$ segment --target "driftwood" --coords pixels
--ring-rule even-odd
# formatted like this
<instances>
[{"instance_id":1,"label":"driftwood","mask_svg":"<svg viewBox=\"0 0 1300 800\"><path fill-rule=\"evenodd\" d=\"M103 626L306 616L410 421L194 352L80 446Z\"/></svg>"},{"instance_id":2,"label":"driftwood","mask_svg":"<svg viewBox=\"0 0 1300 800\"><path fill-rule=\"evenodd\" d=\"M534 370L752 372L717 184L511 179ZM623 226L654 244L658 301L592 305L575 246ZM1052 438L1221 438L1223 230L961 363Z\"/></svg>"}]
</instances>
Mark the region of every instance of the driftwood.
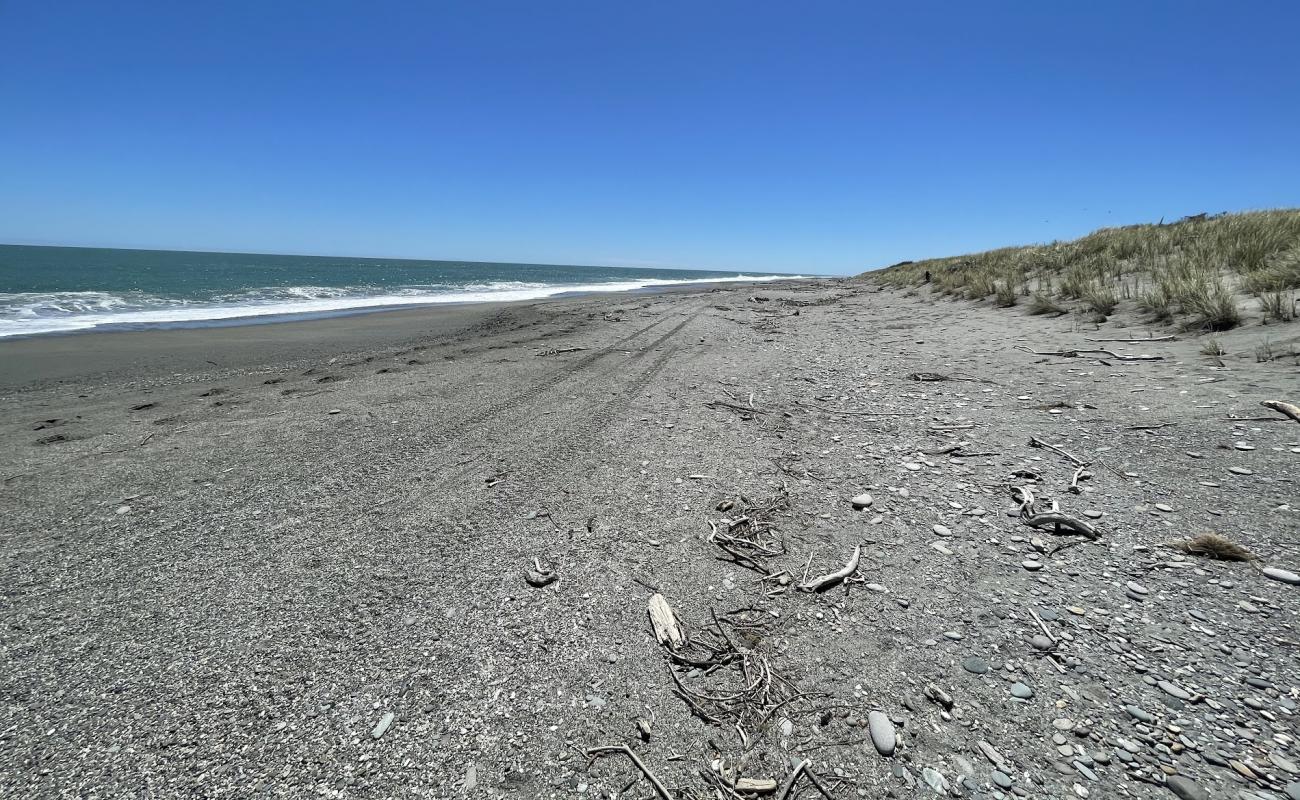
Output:
<instances>
[{"instance_id":1,"label":"driftwood","mask_svg":"<svg viewBox=\"0 0 1300 800\"><path fill-rule=\"evenodd\" d=\"M1065 357L1072 358L1095 354L1099 354L1116 361L1139 362L1146 362L1164 360L1164 356L1144 355L1122 355L1106 349L1073 349L1058 351L1036 351L1024 346L1017 346L1017 349L1036 355Z\"/></svg>"},{"instance_id":2,"label":"driftwood","mask_svg":"<svg viewBox=\"0 0 1300 800\"><path fill-rule=\"evenodd\" d=\"M686 641L678 623L674 611L662 594L656 593L649 599L648 610L657 642L671 650L678 648Z\"/></svg>"},{"instance_id":3,"label":"driftwood","mask_svg":"<svg viewBox=\"0 0 1300 800\"><path fill-rule=\"evenodd\" d=\"M582 351L588 349L584 347L571 347L569 348L560 348L541 351L535 354L536 356L541 357L568 353Z\"/></svg>"},{"instance_id":4,"label":"driftwood","mask_svg":"<svg viewBox=\"0 0 1300 800\"><path fill-rule=\"evenodd\" d=\"M535 569L529 570L525 573L525 579L528 584L537 588L542 588L558 580L558 575L552 570L543 568L539 559L535 557L534 562Z\"/></svg>"},{"instance_id":5,"label":"driftwood","mask_svg":"<svg viewBox=\"0 0 1300 800\"><path fill-rule=\"evenodd\" d=\"M1048 443L1036 437L1031 436L1029 443L1030 447L1042 448L1047 449L1062 455L1077 466L1082 467L1089 466L1089 462L1086 462L1057 446Z\"/></svg>"},{"instance_id":6,"label":"driftwood","mask_svg":"<svg viewBox=\"0 0 1300 800\"><path fill-rule=\"evenodd\" d=\"M797 589L807 592L819 592L837 585L856 572L860 560L861 550L861 545L856 545L852 555L843 568L800 584Z\"/></svg>"},{"instance_id":7,"label":"driftwood","mask_svg":"<svg viewBox=\"0 0 1300 800\"><path fill-rule=\"evenodd\" d=\"M1100 538L1098 532L1088 523L1058 512L1046 512L1034 514L1024 519L1026 525L1037 528L1052 526L1052 533L1057 535L1068 534L1078 534L1092 540Z\"/></svg>"},{"instance_id":8,"label":"driftwood","mask_svg":"<svg viewBox=\"0 0 1300 800\"><path fill-rule=\"evenodd\" d=\"M1087 341L1097 343L1111 342L1124 343L1139 343L1154 342L1177 341L1177 337L1173 335L1167 335L1165 336L1153 337L1140 339L1136 338L1093 338L1085 337Z\"/></svg>"},{"instance_id":9,"label":"driftwood","mask_svg":"<svg viewBox=\"0 0 1300 800\"><path fill-rule=\"evenodd\" d=\"M766 414L771 413L765 410L724 401L715 400L704 403L705 406L711 408L725 408L748 414Z\"/></svg>"},{"instance_id":10,"label":"driftwood","mask_svg":"<svg viewBox=\"0 0 1300 800\"><path fill-rule=\"evenodd\" d=\"M1300 406L1282 401L1271 400L1269 401L1262 401L1260 405L1278 412L1300 423Z\"/></svg>"},{"instance_id":11,"label":"driftwood","mask_svg":"<svg viewBox=\"0 0 1300 800\"><path fill-rule=\"evenodd\" d=\"M620 753L628 757L653 786L658 796L663 800L673 800L666 787L650 770L634 751L626 745L619 745L615 746L597 746L586 750L586 755L593 759L605 755Z\"/></svg>"}]
</instances>

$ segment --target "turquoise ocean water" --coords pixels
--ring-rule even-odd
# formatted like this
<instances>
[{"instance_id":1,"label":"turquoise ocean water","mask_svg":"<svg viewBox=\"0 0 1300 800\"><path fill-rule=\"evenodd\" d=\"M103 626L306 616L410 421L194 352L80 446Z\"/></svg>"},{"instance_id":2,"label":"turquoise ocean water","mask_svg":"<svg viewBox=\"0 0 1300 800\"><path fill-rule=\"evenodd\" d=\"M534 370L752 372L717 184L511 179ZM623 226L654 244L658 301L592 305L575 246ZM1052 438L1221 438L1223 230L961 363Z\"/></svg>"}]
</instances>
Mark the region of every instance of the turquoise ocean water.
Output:
<instances>
[{"instance_id":1,"label":"turquoise ocean water","mask_svg":"<svg viewBox=\"0 0 1300 800\"><path fill-rule=\"evenodd\" d=\"M0 338L104 329L131 329L244 324L420 305L525 300L578 292L633 291L680 284L734 280L770 280L790 276L755 273L603 267L242 254L0 245Z\"/></svg>"}]
</instances>

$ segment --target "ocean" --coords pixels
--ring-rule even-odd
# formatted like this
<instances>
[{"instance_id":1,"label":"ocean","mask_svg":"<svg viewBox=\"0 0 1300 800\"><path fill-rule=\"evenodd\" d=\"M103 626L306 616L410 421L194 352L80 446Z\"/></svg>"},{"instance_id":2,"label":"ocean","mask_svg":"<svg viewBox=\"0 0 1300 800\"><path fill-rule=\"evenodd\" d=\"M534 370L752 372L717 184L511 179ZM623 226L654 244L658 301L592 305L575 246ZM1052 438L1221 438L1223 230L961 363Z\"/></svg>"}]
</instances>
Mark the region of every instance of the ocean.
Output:
<instances>
[{"instance_id":1,"label":"ocean","mask_svg":"<svg viewBox=\"0 0 1300 800\"><path fill-rule=\"evenodd\" d=\"M581 292L635 291L674 285L723 281L760 281L799 276L711 271L220 253L0 245L0 338L96 330L118 330L248 324L434 304L529 300Z\"/></svg>"}]
</instances>

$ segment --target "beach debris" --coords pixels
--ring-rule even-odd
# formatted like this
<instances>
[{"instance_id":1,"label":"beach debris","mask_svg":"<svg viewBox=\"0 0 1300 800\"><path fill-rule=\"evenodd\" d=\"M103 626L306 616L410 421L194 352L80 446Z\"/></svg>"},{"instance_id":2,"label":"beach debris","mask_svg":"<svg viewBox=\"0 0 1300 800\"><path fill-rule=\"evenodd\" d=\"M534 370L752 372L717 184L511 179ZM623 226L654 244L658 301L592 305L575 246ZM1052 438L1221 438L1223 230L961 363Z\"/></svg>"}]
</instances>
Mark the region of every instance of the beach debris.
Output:
<instances>
[{"instance_id":1,"label":"beach debris","mask_svg":"<svg viewBox=\"0 0 1300 800\"><path fill-rule=\"evenodd\" d=\"M661 646L665 646L672 650L679 648L685 643L685 637L678 623L676 615L671 606L661 593L656 593L648 600L648 611L656 639Z\"/></svg>"},{"instance_id":2,"label":"beach debris","mask_svg":"<svg viewBox=\"0 0 1300 800\"><path fill-rule=\"evenodd\" d=\"M589 759L594 760L605 755L618 754L626 755L651 784L655 790L656 794L663 800L673 800L667 789L660 780L631 748L626 745L606 745L589 748L585 751Z\"/></svg>"},{"instance_id":3,"label":"beach debris","mask_svg":"<svg viewBox=\"0 0 1300 800\"><path fill-rule=\"evenodd\" d=\"M1100 539L1100 534L1088 523L1059 512L1042 512L1024 518L1025 524L1031 527L1040 528L1051 526L1051 532L1055 535L1077 534L1092 540Z\"/></svg>"},{"instance_id":4,"label":"beach debris","mask_svg":"<svg viewBox=\"0 0 1300 800\"><path fill-rule=\"evenodd\" d=\"M1032 435L1028 445L1032 447L1046 449L1059 454L1066 458L1077 466L1082 467L1090 466L1089 462L1084 461L1058 446L1048 443Z\"/></svg>"},{"instance_id":5,"label":"beach debris","mask_svg":"<svg viewBox=\"0 0 1300 800\"><path fill-rule=\"evenodd\" d=\"M1300 422L1300 406L1287 402L1275 400L1261 401L1262 406L1269 408L1282 414L1297 422Z\"/></svg>"},{"instance_id":6,"label":"beach debris","mask_svg":"<svg viewBox=\"0 0 1300 800\"><path fill-rule=\"evenodd\" d=\"M861 552L861 545L857 545L844 567L800 584L797 588L801 591L814 593L823 591L839 584L854 574L858 568Z\"/></svg>"},{"instance_id":7,"label":"beach debris","mask_svg":"<svg viewBox=\"0 0 1300 800\"><path fill-rule=\"evenodd\" d=\"M1024 346L1016 346L1017 349L1036 355L1055 356L1069 358L1073 358L1091 354L1100 354L1113 360L1127 362L1144 362L1164 360L1164 356L1148 355L1126 355L1115 353L1109 350L1101 349L1074 349L1058 351L1036 351Z\"/></svg>"},{"instance_id":8,"label":"beach debris","mask_svg":"<svg viewBox=\"0 0 1300 800\"><path fill-rule=\"evenodd\" d=\"M558 580L558 575L552 570L543 567L537 557L533 558L534 568L525 572L525 579L528 584L536 588L542 588Z\"/></svg>"},{"instance_id":9,"label":"beach debris","mask_svg":"<svg viewBox=\"0 0 1300 800\"><path fill-rule=\"evenodd\" d=\"M1215 559L1229 561L1251 561L1256 558L1251 552L1224 536L1215 532L1205 532L1185 540L1170 542L1169 546L1189 554L1203 556Z\"/></svg>"},{"instance_id":10,"label":"beach debris","mask_svg":"<svg viewBox=\"0 0 1300 800\"><path fill-rule=\"evenodd\" d=\"M589 348L581 347L570 347L568 348L557 348L541 351L535 354L538 357L550 356L587 350Z\"/></svg>"}]
</instances>

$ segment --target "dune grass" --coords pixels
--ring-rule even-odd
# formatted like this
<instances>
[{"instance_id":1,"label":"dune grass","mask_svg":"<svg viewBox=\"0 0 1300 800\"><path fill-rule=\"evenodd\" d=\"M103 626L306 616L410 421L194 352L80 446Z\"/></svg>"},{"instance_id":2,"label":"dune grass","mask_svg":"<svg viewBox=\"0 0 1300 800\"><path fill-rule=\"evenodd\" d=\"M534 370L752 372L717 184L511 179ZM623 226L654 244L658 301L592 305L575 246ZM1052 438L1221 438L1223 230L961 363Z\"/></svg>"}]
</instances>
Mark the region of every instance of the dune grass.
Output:
<instances>
[{"instance_id":1,"label":"dune grass","mask_svg":"<svg viewBox=\"0 0 1300 800\"><path fill-rule=\"evenodd\" d=\"M1300 208L1208 216L1199 215L1174 222L1101 229L1074 241L1006 248L968 255L911 262L864 274L865 278L899 288L923 286L928 272L934 293L952 299L982 300L992 297L997 306L1015 306L1021 298L1032 298L1024 305L1030 314L1065 313L1077 309L1108 317L1128 299L1155 322L1177 323L1188 329L1222 331L1245 323L1248 312L1258 309L1263 322L1295 319L1297 292L1300 288Z\"/></svg>"}]
</instances>

